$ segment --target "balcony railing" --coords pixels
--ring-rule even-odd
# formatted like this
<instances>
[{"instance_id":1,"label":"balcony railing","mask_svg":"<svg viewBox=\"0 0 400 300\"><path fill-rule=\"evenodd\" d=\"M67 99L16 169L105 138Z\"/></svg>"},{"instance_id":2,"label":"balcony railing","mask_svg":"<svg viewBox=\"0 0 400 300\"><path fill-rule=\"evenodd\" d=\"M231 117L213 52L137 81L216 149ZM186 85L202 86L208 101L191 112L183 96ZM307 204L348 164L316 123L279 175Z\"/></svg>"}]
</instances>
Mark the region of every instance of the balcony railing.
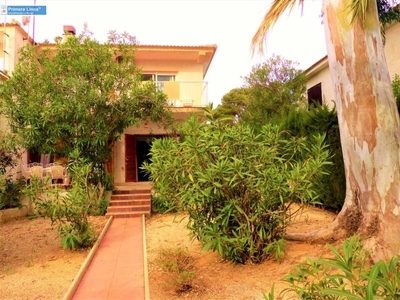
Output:
<instances>
[{"instance_id":1,"label":"balcony railing","mask_svg":"<svg viewBox=\"0 0 400 300\"><path fill-rule=\"evenodd\" d=\"M168 102L171 106L178 107L205 107L208 103L208 83L199 81L187 81L183 82L177 81L157 81L156 86L166 94L168 98Z\"/></svg>"}]
</instances>

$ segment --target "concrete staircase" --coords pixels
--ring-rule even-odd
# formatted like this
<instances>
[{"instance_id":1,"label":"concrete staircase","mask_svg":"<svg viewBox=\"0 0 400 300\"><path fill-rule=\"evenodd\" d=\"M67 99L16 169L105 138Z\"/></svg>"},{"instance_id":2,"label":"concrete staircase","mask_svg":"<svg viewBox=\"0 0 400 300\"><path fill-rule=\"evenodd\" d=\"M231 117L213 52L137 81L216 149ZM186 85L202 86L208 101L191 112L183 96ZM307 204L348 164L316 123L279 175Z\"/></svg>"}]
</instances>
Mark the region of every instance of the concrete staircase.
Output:
<instances>
[{"instance_id":1,"label":"concrete staircase","mask_svg":"<svg viewBox=\"0 0 400 300\"><path fill-rule=\"evenodd\" d=\"M108 206L106 216L112 216L115 218L123 218L140 217L143 215L150 215L151 209L151 188L145 188L143 189L134 189L114 190L111 196L109 207Z\"/></svg>"}]
</instances>

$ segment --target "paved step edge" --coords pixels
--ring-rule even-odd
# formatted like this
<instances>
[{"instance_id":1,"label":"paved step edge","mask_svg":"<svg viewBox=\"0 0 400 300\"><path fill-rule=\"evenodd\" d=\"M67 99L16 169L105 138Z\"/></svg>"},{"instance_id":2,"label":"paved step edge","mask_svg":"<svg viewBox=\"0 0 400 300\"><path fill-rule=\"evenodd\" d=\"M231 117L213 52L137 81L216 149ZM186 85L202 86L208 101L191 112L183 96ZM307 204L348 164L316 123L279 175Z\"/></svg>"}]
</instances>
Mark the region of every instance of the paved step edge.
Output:
<instances>
[{"instance_id":1,"label":"paved step edge","mask_svg":"<svg viewBox=\"0 0 400 300\"><path fill-rule=\"evenodd\" d=\"M112 214L107 213L106 216L106 217L121 218L139 217L143 216L150 216L150 211L141 211L143 212L139 212L121 213L110 213Z\"/></svg>"},{"instance_id":2,"label":"paved step edge","mask_svg":"<svg viewBox=\"0 0 400 300\"><path fill-rule=\"evenodd\" d=\"M150 210L150 206L148 205L143 205L139 206L118 206L108 207L107 212L107 213L116 212L140 212Z\"/></svg>"},{"instance_id":3,"label":"paved step edge","mask_svg":"<svg viewBox=\"0 0 400 300\"><path fill-rule=\"evenodd\" d=\"M110 199L113 200L117 200L134 199L149 199L151 198L151 194L127 194L125 195L111 195Z\"/></svg>"},{"instance_id":4,"label":"paved step edge","mask_svg":"<svg viewBox=\"0 0 400 300\"><path fill-rule=\"evenodd\" d=\"M112 195L117 195L134 194L138 194L142 193L151 194L151 189L135 189L131 190L116 190L112 191Z\"/></svg>"},{"instance_id":5,"label":"paved step edge","mask_svg":"<svg viewBox=\"0 0 400 300\"><path fill-rule=\"evenodd\" d=\"M142 199L134 199L130 200L116 200L110 201L109 206L109 207L118 206L125 206L144 205L151 205L151 201L150 200Z\"/></svg>"}]
</instances>

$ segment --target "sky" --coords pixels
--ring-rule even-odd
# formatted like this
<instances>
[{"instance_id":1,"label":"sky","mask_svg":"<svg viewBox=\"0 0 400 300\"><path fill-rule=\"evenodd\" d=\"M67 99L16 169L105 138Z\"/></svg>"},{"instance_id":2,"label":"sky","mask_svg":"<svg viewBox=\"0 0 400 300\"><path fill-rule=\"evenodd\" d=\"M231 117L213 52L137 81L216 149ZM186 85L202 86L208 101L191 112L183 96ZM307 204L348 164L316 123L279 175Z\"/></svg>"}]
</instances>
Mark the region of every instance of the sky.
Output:
<instances>
[{"instance_id":1,"label":"sky","mask_svg":"<svg viewBox=\"0 0 400 300\"><path fill-rule=\"evenodd\" d=\"M294 9L290 15L284 15L275 26L269 36L264 54L252 56L250 50L250 42L272 0L113 0L0 0L0 5L29 5L46 6L46 14L34 17L34 31L32 18L29 26L24 27L37 42L49 41L54 43L54 38L63 34L63 25L74 25L78 34L82 31L84 23L87 23L90 31L94 32L94 37L100 41L105 41L109 30L115 30L121 33L125 31L136 36L140 44L177 45L194 45L217 44L218 48L205 78L208 83L209 102L213 102L215 108L220 102L222 97L232 89L243 86L243 77L249 74L253 66L264 61L274 54L299 63L299 68L304 70L326 55L324 30L320 16L321 12L322 0L305 0L303 11L299 8ZM21 22L23 16L0 16L5 21L10 22L12 18Z\"/></svg>"}]
</instances>

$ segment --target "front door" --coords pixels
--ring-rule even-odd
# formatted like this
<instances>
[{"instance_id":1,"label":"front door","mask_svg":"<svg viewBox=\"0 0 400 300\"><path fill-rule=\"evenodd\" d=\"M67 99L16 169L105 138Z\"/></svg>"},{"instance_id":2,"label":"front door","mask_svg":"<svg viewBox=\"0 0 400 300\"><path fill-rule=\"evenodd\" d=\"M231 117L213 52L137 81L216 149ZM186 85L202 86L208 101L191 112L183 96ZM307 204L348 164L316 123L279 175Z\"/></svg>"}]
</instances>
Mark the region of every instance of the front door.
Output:
<instances>
[{"instance_id":1,"label":"front door","mask_svg":"<svg viewBox=\"0 0 400 300\"><path fill-rule=\"evenodd\" d=\"M125 182L136 182L137 180L137 170L136 151L136 137L135 135L125 134Z\"/></svg>"}]
</instances>

